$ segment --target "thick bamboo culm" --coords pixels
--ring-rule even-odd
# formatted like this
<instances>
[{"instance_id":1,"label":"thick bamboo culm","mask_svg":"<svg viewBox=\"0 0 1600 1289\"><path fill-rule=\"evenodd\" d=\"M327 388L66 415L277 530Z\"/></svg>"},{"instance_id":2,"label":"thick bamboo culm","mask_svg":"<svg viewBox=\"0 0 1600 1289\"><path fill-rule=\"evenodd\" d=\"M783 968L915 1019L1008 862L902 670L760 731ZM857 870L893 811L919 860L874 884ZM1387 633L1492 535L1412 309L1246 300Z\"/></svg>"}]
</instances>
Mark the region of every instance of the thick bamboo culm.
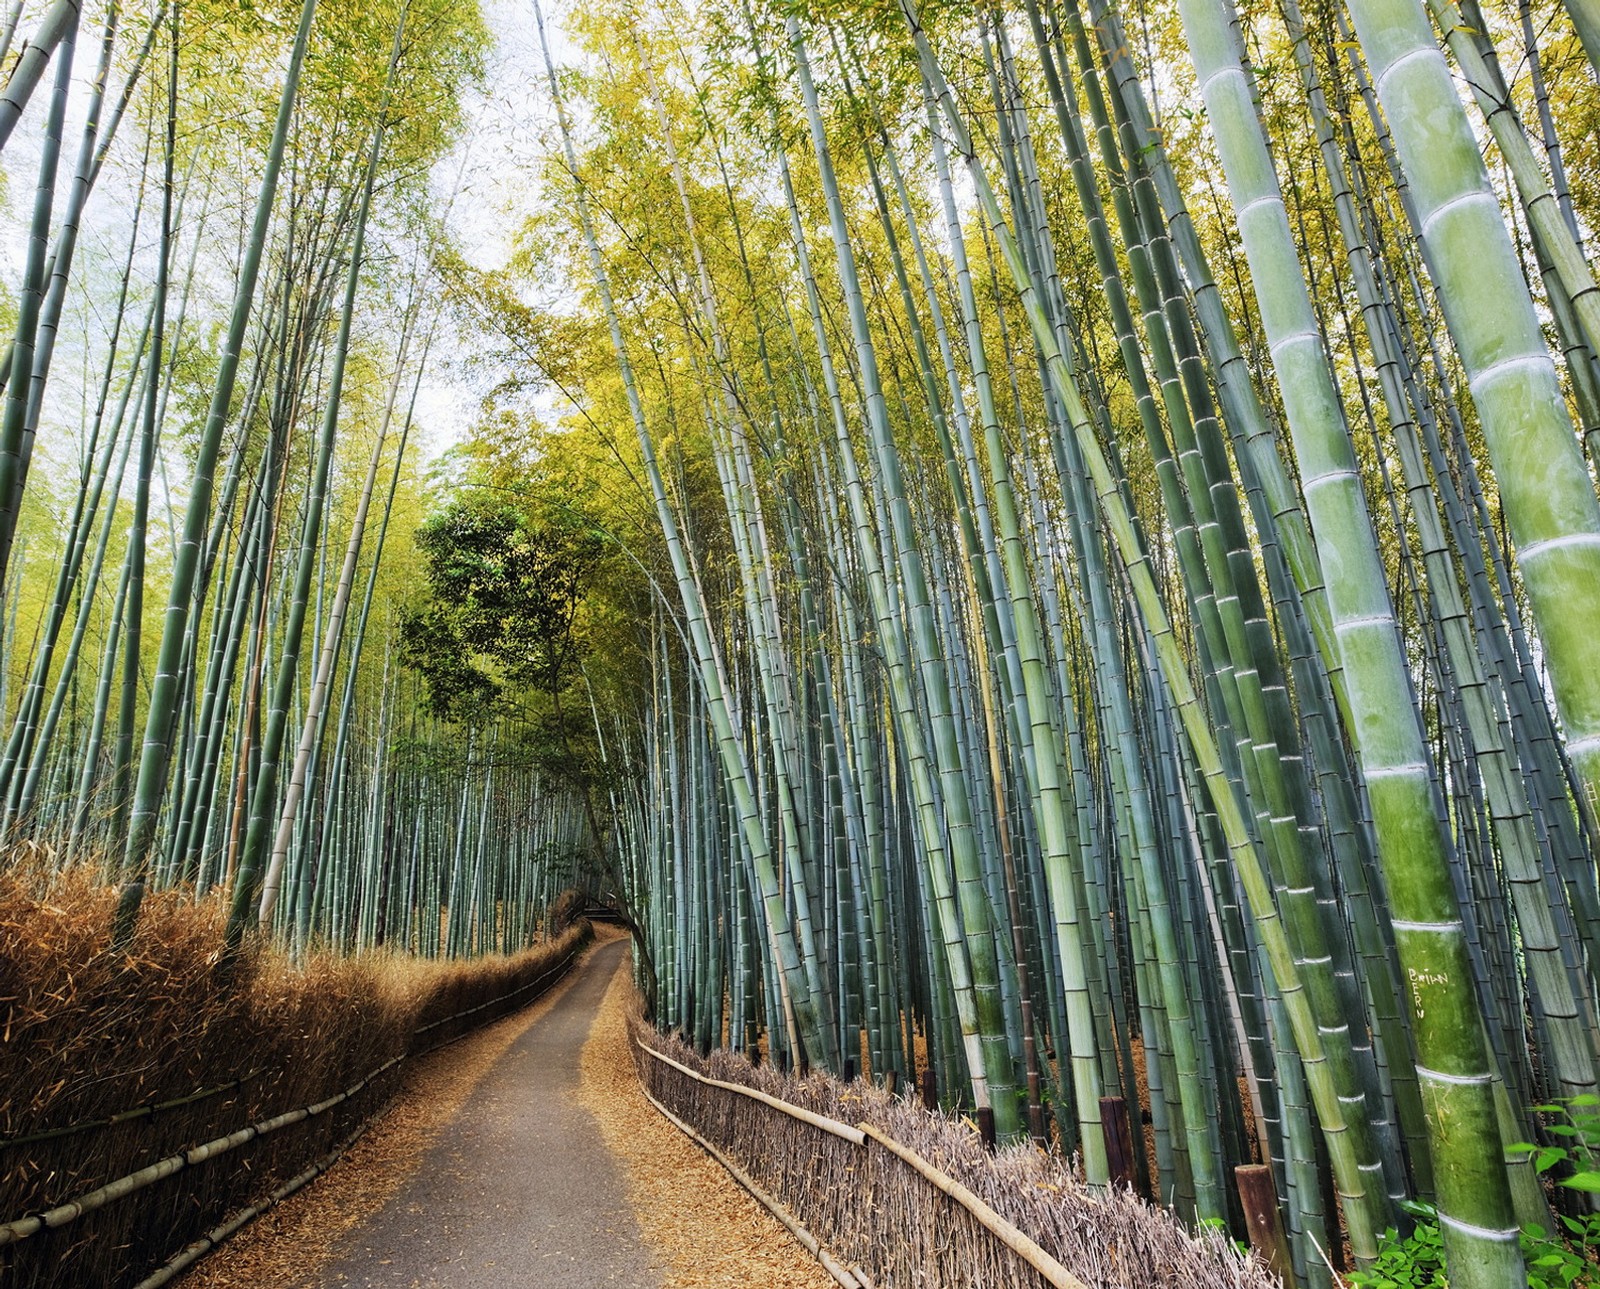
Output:
<instances>
[{"instance_id":1,"label":"thick bamboo culm","mask_svg":"<svg viewBox=\"0 0 1600 1289\"><path fill-rule=\"evenodd\" d=\"M376 949L460 960L535 943L558 891L579 885L630 926L652 1022L700 1051L758 1052L771 1074L684 1059L653 1076L794 1147L780 1184L687 1112L683 1120L811 1224L802 1159L850 1190L847 1157L922 1196L913 1164L733 1091L738 1083L849 1125L859 1117L789 1071L909 1088L976 1123L969 1172L874 1119L1092 1284L1095 1253L987 1187L994 1170L1101 1225L1132 1189L1191 1227L1257 1239L1296 1289L1329 1289L1429 1212L1455 1289L1500 1289L1569 1232L1550 1212L1573 1195L1534 1164L1600 1091L1600 496L1600 310L1592 235L1600 225L1600 0L1199 0L837 5L649 0L525 9L452 0L279 0L268 6L8 0L0 24L0 165L11 217L0 335L0 893L14 868L115 885L112 953L16 1002L0 1050L0 1153L0 1218L38 1212L355 1081L424 1023L436 1039L494 1013L475 996L368 1010L355 967L254 1007L167 982L147 948L175 902L231 901L224 970L246 972L261 938L301 965ZM472 158L484 73L557 126L503 140L521 209L490 213L470 183L445 199L441 161ZM947 1193L918 1208L893 1191L910 1230L949 1220L991 1278L1022 1262ZM63 1248L61 1278L161 1235L114 1224L126 1201L75 1220L110 1252ZM371 1089L228 1155L235 1162L349 1127ZM146 1006L170 1026L70 1024L86 995ZM138 1193L211 1209L215 1166L159 1179ZM500 214L517 222L495 266L463 245ZM1024 1135L1072 1164L1006 1154ZM64 930L43 906L18 944ZM824 1240L869 1220L823 1212ZM447 405L453 449L428 465ZM59 1241L44 1227L7 1256Z\"/></svg>"}]
</instances>

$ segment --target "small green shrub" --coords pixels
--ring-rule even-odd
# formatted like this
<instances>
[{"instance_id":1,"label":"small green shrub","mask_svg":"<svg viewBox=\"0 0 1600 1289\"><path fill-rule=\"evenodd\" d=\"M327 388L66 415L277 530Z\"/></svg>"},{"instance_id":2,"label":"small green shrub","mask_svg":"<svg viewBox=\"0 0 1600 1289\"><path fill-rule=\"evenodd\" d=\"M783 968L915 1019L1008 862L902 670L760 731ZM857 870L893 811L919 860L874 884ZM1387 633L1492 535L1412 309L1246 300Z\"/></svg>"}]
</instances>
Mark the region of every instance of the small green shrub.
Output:
<instances>
[{"instance_id":1,"label":"small green shrub","mask_svg":"<svg viewBox=\"0 0 1600 1289\"><path fill-rule=\"evenodd\" d=\"M1600 1285L1600 1266L1596 1265L1595 1254L1600 1251L1600 1214L1590 1214L1580 1218L1562 1217L1566 1236L1548 1234L1541 1226L1531 1225L1522 1232L1521 1243L1530 1289L1590 1289ZM1419 1221L1412 1234L1402 1240L1392 1227L1381 1242L1378 1258L1371 1270L1349 1274L1349 1283L1362 1289L1448 1289L1441 1237L1436 1217ZM1432 1206L1416 1206L1430 1211Z\"/></svg>"},{"instance_id":2,"label":"small green shrub","mask_svg":"<svg viewBox=\"0 0 1600 1289\"><path fill-rule=\"evenodd\" d=\"M1441 1289L1449 1284L1445 1274L1442 1241L1435 1210L1430 1204L1405 1204L1404 1208L1418 1218L1417 1224L1410 1235L1402 1239L1396 1229L1391 1227L1380 1242L1379 1255L1371 1270L1352 1273L1348 1278L1351 1285L1369 1289Z\"/></svg>"},{"instance_id":3,"label":"small green shrub","mask_svg":"<svg viewBox=\"0 0 1600 1289\"><path fill-rule=\"evenodd\" d=\"M1530 1289L1600 1289L1600 1212L1558 1217L1562 1229L1552 1232L1532 1223L1521 1232L1521 1243ZM1527 1152L1537 1173L1544 1177L1559 1169L1567 1175L1551 1178L1558 1187L1589 1193L1600 1193L1600 1096L1584 1095L1559 1104L1534 1106L1533 1111L1561 1117L1544 1130L1565 1145L1512 1144L1510 1151ZM1349 1282L1364 1289L1447 1289L1448 1284L1436 1211L1428 1204L1407 1204L1405 1209L1418 1219L1415 1230L1403 1240L1392 1227L1381 1242L1379 1256L1370 1270L1351 1274Z\"/></svg>"}]
</instances>

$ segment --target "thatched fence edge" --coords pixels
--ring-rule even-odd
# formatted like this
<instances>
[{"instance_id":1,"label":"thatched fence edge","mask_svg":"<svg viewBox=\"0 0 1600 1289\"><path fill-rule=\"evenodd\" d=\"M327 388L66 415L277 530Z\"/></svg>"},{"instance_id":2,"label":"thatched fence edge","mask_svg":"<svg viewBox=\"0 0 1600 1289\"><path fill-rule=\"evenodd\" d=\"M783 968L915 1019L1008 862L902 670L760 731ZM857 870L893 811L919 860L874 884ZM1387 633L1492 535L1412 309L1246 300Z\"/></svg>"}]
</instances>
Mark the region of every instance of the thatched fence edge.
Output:
<instances>
[{"instance_id":1,"label":"thatched fence edge","mask_svg":"<svg viewBox=\"0 0 1600 1289\"><path fill-rule=\"evenodd\" d=\"M631 1021L636 1068L648 1098L758 1196L769 1195L806 1233L855 1283L890 1289L1278 1289L1280 1281L1264 1264L1214 1231L1191 1232L1171 1213L1120 1187L1091 1192L1076 1180L1070 1160L1024 1145L986 1151L975 1128L860 1080L846 1083L815 1073L799 1076L753 1065L738 1054L718 1049L704 1056L673 1036L660 1033L636 1014Z\"/></svg>"},{"instance_id":2,"label":"thatched fence edge","mask_svg":"<svg viewBox=\"0 0 1600 1289\"><path fill-rule=\"evenodd\" d=\"M568 975L593 936L588 923L582 921L555 940L498 965L475 959L459 976L445 975L416 1005L408 1026L384 1037L385 1058L348 1083L314 1087L287 1111L270 1105L270 1087L255 1099L257 1113L242 1120L225 1118L235 1098L211 1107L203 1103L250 1081L240 1077L196 1093L0 1140L4 1149L61 1149L75 1137L87 1136L86 1149L73 1143L72 1157L96 1160L81 1169L94 1184L49 1197L41 1185L0 1224L0 1282L26 1289L70 1281L84 1286L151 1288L166 1282L260 1215L328 1170L383 1112L397 1089L400 1065L449 1044L537 1000ZM189 1139L180 1149L150 1150L179 1132ZM119 1132L116 1153L105 1152L105 1133ZM124 1170L107 1173L106 1166L122 1160ZM78 1170L56 1167L45 1178ZM354 1034L332 1036L348 1044Z\"/></svg>"}]
</instances>

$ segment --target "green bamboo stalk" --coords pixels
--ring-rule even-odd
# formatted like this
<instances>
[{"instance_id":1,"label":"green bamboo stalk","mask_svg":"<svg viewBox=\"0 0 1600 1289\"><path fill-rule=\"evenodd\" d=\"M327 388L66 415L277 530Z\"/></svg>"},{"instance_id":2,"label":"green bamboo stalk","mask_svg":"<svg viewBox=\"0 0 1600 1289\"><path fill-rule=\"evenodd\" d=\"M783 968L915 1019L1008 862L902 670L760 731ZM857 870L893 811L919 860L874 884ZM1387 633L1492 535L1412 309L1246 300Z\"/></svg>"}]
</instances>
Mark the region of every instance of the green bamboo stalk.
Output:
<instances>
[{"instance_id":1,"label":"green bamboo stalk","mask_svg":"<svg viewBox=\"0 0 1600 1289\"><path fill-rule=\"evenodd\" d=\"M1140 610L1153 637L1161 670L1211 797L1278 985L1305 1065L1329 1154L1344 1193L1354 1198L1363 1194L1361 1172L1326 1062L1323 1045L1244 815L1224 772L1214 737L1201 709L1181 653L1111 469L1093 433L1072 376L1056 344L1055 334L1037 298L1029 271L1010 232L916 14L903 0L902 7L924 70L976 190L985 219L999 243L1056 391L1067 413L1095 487L1098 502L1122 556ZM1347 1211L1353 1242L1364 1257L1375 1253L1375 1234L1366 1223L1364 1207L1353 1204Z\"/></svg>"},{"instance_id":2,"label":"green bamboo stalk","mask_svg":"<svg viewBox=\"0 0 1600 1289\"><path fill-rule=\"evenodd\" d=\"M1367 786L1393 909L1397 946L1406 973L1419 1066L1430 1105L1431 1142L1441 1217L1454 1253L1452 1272L1466 1283L1503 1284L1522 1268L1491 1095L1492 1074L1482 1035L1461 915L1449 878L1448 844L1435 823L1428 754L1347 427L1340 409L1272 163L1233 36L1234 18L1224 0L1182 0L1183 22L1234 205L1299 464L1311 523L1322 559L1353 719L1351 731Z\"/></svg>"},{"instance_id":3,"label":"green bamboo stalk","mask_svg":"<svg viewBox=\"0 0 1600 1289\"><path fill-rule=\"evenodd\" d=\"M228 329L195 462L194 475L166 610L131 810L123 866L129 878L118 900L115 941L124 944L136 924L161 804L166 790L180 676L179 672L202 544L209 524L215 468L234 391L240 355L248 327L302 69L317 1L304 0L284 83L249 236L235 291Z\"/></svg>"},{"instance_id":4,"label":"green bamboo stalk","mask_svg":"<svg viewBox=\"0 0 1600 1289\"><path fill-rule=\"evenodd\" d=\"M542 11L534 6L552 96L558 108L568 169L576 184L575 195L596 286L608 319L614 352L622 375L657 514L670 555L696 655L696 662L723 769L739 816L741 834L757 878L769 934L777 951L779 975L787 990L806 1050L821 1063L828 1049L820 1014L805 979L762 820L757 810L745 756L729 715L721 663L712 645L701 602L665 488L623 340L621 326L590 214L587 193L579 175L569 124L545 38Z\"/></svg>"}]
</instances>

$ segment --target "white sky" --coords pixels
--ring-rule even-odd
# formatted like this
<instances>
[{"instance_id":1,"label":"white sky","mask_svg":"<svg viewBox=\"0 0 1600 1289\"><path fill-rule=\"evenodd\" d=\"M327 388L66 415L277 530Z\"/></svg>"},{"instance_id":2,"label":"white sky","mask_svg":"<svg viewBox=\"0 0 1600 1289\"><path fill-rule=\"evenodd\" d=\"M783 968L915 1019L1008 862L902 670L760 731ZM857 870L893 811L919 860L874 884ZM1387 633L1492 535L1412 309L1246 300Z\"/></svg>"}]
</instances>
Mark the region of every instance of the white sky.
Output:
<instances>
[{"instance_id":1,"label":"white sky","mask_svg":"<svg viewBox=\"0 0 1600 1289\"><path fill-rule=\"evenodd\" d=\"M435 184L444 202L457 189L448 224L462 254L479 269L503 268L512 253L514 235L537 204L538 171L550 147L554 127L531 0L481 0L485 20L496 41L488 57L485 93L468 104L468 128L460 145L435 168ZM461 349L441 333L418 397L418 422L428 430L422 442L425 456L435 458L463 436L476 417L479 392L460 372ZM570 60L576 52L559 27L564 10L545 1L546 28L558 66Z\"/></svg>"},{"instance_id":2,"label":"white sky","mask_svg":"<svg viewBox=\"0 0 1600 1289\"><path fill-rule=\"evenodd\" d=\"M459 186L448 224L461 252L479 268L499 268L509 259L514 233L537 203L538 170L553 131L531 0L481 0L486 23L493 35L484 89L466 103L468 126L458 146L436 166L433 176L441 210ZM107 169L91 197L74 263L74 285L61 333L35 460L46 474L74 471L104 348L104 330L115 310L118 274L126 253L143 132L136 105L123 123ZM48 106L52 76L48 70L4 152L0 209L0 274L12 294L23 276L42 125ZM419 445L425 459L435 459L468 430L476 416L481 392L461 368L461 345L440 330L418 400ZM88 12L74 64L74 83L58 176L55 217L58 222L73 168L91 79L99 53L99 5ZM249 210L213 206L204 231L208 250L223 249L207 282L203 254L195 310L223 316L233 287L222 279L230 262L227 252ZM148 199L134 274L133 298L145 296L157 218ZM559 28L564 7L546 7L547 25L558 64L577 53ZM43 0L30 0L18 29L24 37L37 23ZM135 307L125 325L137 335L141 311ZM233 205L253 203L253 193L226 198ZM200 206L196 199L183 221L191 227ZM186 262L188 238L182 239L179 255ZM324 0L353 5L361 0Z\"/></svg>"}]
</instances>

